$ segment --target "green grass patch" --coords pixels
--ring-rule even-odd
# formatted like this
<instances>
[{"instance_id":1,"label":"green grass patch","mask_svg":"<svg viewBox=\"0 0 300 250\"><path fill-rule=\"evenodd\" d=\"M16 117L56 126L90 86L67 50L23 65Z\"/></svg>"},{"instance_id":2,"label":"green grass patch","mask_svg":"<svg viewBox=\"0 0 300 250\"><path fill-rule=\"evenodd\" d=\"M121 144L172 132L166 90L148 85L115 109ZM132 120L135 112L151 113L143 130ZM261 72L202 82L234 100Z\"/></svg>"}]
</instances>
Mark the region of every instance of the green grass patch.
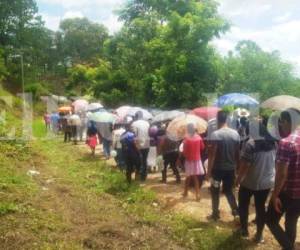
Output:
<instances>
[{"instance_id":1,"label":"green grass patch","mask_svg":"<svg viewBox=\"0 0 300 250\"><path fill-rule=\"evenodd\" d=\"M7 202L0 202L0 216L7 215L5 214L13 213L18 211L18 206L16 204Z\"/></svg>"}]
</instances>

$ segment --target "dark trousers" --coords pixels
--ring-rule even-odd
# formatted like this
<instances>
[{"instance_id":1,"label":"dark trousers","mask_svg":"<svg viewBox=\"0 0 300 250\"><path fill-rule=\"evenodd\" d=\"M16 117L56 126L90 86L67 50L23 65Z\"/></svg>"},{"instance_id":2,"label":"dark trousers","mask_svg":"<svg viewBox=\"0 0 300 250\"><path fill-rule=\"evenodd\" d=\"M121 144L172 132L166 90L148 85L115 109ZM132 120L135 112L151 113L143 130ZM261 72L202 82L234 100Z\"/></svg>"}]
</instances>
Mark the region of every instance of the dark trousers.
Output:
<instances>
[{"instance_id":1,"label":"dark trousers","mask_svg":"<svg viewBox=\"0 0 300 250\"><path fill-rule=\"evenodd\" d=\"M170 152L163 155L164 165L164 167L162 171L162 181L165 182L166 182L167 178L167 170L169 164L173 172L176 177L177 182L181 181L180 180L180 177L179 172L177 168L176 163L178 159L179 155L179 153L175 151L176 152Z\"/></svg>"},{"instance_id":2,"label":"dark trousers","mask_svg":"<svg viewBox=\"0 0 300 250\"><path fill-rule=\"evenodd\" d=\"M266 218L266 223L272 233L284 250L290 250L294 249L295 242L297 233L297 222L300 215L300 199L290 199L287 195L282 193L279 197L282 203L281 213L277 213L274 208L272 203L270 203L267 213ZM285 215L285 232L280 225L279 222L284 213Z\"/></svg>"},{"instance_id":3,"label":"dark trousers","mask_svg":"<svg viewBox=\"0 0 300 250\"><path fill-rule=\"evenodd\" d=\"M115 158L115 160L118 166L122 171L123 169L124 171L125 167L124 165L125 165L123 153L122 149L118 148L120 149L116 149L117 154Z\"/></svg>"},{"instance_id":4,"label":"dark trousers","mask_svg":"<svg viewBox=\"0 0 300 250\"><path fill-rule=\"evenodd\" d=\"M254 196L255 202L256 215L257 233L258 236L262 236L263 231L265 223L265 216L266 212L265 203L269 194L270 190L271 189L263 190L256 190L258 191L251 190L242 186L240 186L238 199L239 201L239 213L242 231L243 230L248 233L248 224L249 208L251 197Z\"/></svg>"},{"instance_id":5,"label":"dark trousers","mask_svg":"<svg viewBox=\"0 0 300 250\"><path fill-rule=\"evenodd\" d=\"M71 139L71 131L65 131L64 134L64 142L69 142Z\"/></svg>"},{"instance_id":6,"label":"dark trousers","mask_svg":"<svg viewBox=\"0 0 300 250\"><path fill-rule=\"evenodd\" d=\"M71 135L73 139L73 141L76 145L77 144L78 136L78 127L74 125L72 125L71 127L70 125L71 131Z\"/></svg>"},{"instance_id":7,"label":"dark trousers","mask_svg":"<svg viewBox=\"0 0 300 250\"><path fill-rule=\"evenodd\" d=\"M103 151L105 156L106 157L110 157L111 150L111 146L112 142L111 141L104 138L102 138Z\"/></svg>"},{"instance_id":8,"label":"dark trousers","mask_svg":"<svg viewBox=\"0 0 300 250\"><path fill-rule=\"evenodd\" d=\"M126 176L128 183L131 183L132 179L132 174L134 171L138 172L139 171L140 161L139 155L135 154L129 154L131 155L126 155L125 159L126 167Z\"/></svg>"},{"instance_id":9,"label":"dark trousers","mask_svg":"<svg viewBox=\"0 0 300 250\"><path fill-rule=\"evenodd\" d=\"M145 181L147 177L147 160L149 152L149 148L145 148L147 149L141 149L139 150L140 158L140 168L139 166L140 173L140 177L141 181Z\"/></svg>"},{"instance_id":10,"label":"dark trousers","mask_svg":"<svg viewBox=\"0 0 300 250\"><path fill-rule=\"evenodd\" d=\"M232 211L232 213L235 217L238 213L238 208L237 203L235 197L233 193L233 189L235 177L235 171L213 170L212 172L212 176L213 182L211 186L212 204L213 216L219 216L219 211L220 191L221 182L223 186L223 191L227 199Z\"/></svg>"}]
</instances>

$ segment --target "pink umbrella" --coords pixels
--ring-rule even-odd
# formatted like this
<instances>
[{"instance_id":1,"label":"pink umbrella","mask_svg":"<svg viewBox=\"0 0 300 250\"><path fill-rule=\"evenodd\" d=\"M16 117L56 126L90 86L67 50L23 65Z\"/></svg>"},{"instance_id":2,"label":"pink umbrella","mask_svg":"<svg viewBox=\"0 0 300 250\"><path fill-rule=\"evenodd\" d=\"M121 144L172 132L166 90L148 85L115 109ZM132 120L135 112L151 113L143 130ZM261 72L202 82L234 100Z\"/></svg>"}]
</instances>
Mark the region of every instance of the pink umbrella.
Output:
<instances>
[{"instance_id":1,"label":"pink umbrella","mask_svg":"<svg viewBox=\"0 0 300 250\"><path fill-rule=\"evenodd\" d=\"M86 100L80 99L78 100L77 100L72 103L72 107L74 108L74 112L77 113L81 112L85 112L87 108L89 103Z\"/></svg>"},{"instance_id":2,"label":"pink umbrella","mask_svg":"<svg viewBox=\"0 0 300 250\"><path fill-rule=\"evenodd\" d=\"M201 108L197 108L190 112L193 114L208 121L214 118L216 118L218 111L220 111L220 108L216 107L199 107Z\"/></svg>"}]
</instances>

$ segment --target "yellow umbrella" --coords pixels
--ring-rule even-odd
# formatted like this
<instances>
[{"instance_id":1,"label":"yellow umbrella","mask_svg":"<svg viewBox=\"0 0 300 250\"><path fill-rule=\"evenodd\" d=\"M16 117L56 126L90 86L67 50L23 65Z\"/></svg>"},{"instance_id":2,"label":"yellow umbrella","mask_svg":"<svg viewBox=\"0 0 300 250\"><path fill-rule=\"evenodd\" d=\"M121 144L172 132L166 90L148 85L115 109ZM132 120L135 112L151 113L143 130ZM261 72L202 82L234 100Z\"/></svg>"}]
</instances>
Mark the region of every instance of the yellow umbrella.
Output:
<instances>
[{"instance_id":1,"label":"yellow umbrella","mask_svg":"<svg viewBox=\"0 0 300 250\"><path fill-rule=\"evenodd\" d=\"M203 119L192 114L186 114L181 116L180 116L171 121L167 129L167 135L172 139L177 141L180 140L184 139L187 133L187 125L193 123L198 133L201 134L206 132L207 128L207 122Z\"/></svg>"}]
</instances>

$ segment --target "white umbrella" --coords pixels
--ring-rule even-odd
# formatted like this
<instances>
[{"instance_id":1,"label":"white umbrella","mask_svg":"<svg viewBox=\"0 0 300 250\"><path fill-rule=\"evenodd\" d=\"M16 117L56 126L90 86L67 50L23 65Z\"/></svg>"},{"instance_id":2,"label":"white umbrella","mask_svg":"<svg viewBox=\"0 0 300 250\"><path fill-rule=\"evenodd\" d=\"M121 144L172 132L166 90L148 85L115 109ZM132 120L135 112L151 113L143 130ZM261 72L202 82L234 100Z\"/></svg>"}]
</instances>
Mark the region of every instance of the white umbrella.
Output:
<instances>
[{"instance_id":1,"label":"white umbrella","mask_svg":"<svg viewBox=\"0 0 300 250\"><path fill-rule=\"evenodd\" d=\"M143 116L144 121L145 120L149 120L154 118L153 117L151 113L144 109L139 107L133 107L129 109L127 113L128 116L133 116L133 117L135 116L137 112L141 112Z\"/></svg>"},{"instance_id":2,"label":"white umbrella","mask_svg":"<svg viewBox=\"0 0 300 250\"><path fill-rule=\"evenodd\" d=\"M171 111L163 111L154 117L152 121L154 123L164 122L165 121L172 120L182 115L184 115L184 112L179 111L175 110Z\"/></svg>"},{"instance_id":3,"label":"white umbrella","mask_svg":"<svg viewBox=\"0 0 300 250\"><path fill-rule=\"evenodd\" d=\"M86 111L91 112L97 111L103 109L103 105L100 103L90 103L87 107Z\"/></svg>"}]
</instances>

